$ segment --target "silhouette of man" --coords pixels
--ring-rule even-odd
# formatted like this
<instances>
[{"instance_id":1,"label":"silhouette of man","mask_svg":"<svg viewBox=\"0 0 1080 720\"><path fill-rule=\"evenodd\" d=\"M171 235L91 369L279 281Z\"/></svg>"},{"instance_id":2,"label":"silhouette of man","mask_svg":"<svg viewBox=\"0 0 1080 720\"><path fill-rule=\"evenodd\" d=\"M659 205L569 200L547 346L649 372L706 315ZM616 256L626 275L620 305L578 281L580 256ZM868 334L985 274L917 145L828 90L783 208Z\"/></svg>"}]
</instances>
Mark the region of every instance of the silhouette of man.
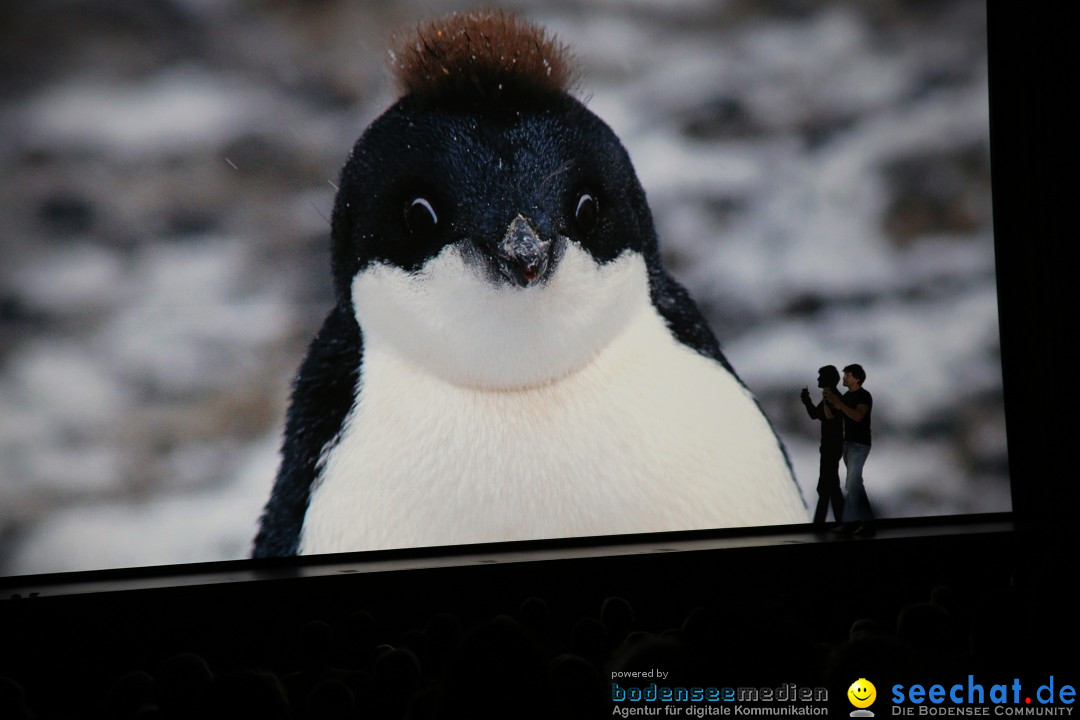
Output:
<instances>
[{"instance_id":1,"label":"silhouette of man","mask_svg":"<svg viewBox=\"0 0 1080 720\"><path fill-rule=\"evenodd\" d=\"M847 390L842 397L825 389L824 397L829 406L842 414L844 426L844 448L843 457L847 471L845 486L845 501L843 513L843 521L845 525L853 524L853 530L857 532L863 529L874 519L863 485L863 468L871 449L871 418L873 403L872 395L862 387L867 375L861 365L853 364L844 368L842 382Z\"/></svg>"},{"instance_id":2,"label":"silhouette of man","mask_svg":"<svg viewBox=\"0 0 1080 720\"><path fill-rule=\"evenodd\" d=\"M817 387L823 390L823 398L816 406L812 401L808 388L803 388L800 397L810 418L821 422L819 478L817 486L818 500L813 519L814 524L823 524L827 516L828 509L831 503L835 522L842 522L843 517L844 499L840 486L838 466L843 454L843 416L839 411L834 412L824 398L824 392L837 393L837 385L840 381L840 374L835 366L829 365L820 368L817 380Z\"/></svg>"}]
</instances>

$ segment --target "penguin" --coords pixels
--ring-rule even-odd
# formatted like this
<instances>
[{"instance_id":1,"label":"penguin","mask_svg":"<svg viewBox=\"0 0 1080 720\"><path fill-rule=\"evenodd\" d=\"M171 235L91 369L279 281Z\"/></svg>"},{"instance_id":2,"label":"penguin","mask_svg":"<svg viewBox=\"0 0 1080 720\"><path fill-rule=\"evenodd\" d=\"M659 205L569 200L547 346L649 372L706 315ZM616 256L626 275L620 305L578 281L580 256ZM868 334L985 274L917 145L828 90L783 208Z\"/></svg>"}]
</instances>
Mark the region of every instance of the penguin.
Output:
<instances>
[{"instance_id":1,"label":"penguin","mask_svg":"<svg viewBox=\"0 0 1080 720\"><path fill-rule=\"evenodd\" d=\"M541 27L504 12L482 11L433 20L398 40L390 56L400 95L359 137L341 171L331 222L334 306L308 349L293 385L276 481L260 520L253 556L265 557L652 532L805 523L808 514L782 443L751 392L739 378L688 292L664 270L649 206L627 152L613 131L573 95L576 79L566 47Z\"/></svg>"}]
</instances>

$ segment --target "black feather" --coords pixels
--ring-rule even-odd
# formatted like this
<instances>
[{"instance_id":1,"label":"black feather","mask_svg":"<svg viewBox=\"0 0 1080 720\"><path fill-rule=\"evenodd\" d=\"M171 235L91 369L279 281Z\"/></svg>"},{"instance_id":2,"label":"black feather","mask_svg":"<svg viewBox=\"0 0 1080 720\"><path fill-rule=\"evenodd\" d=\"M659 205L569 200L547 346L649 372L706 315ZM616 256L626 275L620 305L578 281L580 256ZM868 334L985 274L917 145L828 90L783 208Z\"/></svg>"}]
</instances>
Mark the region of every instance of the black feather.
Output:
<instances>
[{"instance_id":1,"label":"black feather","mask_svg":"<svg viewBox=\"0 0 1080 720\"><path fill-rule=\"evenodd\" d=\"M301 529L310 498L311 485L316 475L316 466L324 450L335 441L354 400L362 355L362 337L354 316L339 306L330 313L308 351L294 382L291 402L287 417L281 464L271 496L261 517L260 528L254 543L253 558L297 555Z\"/></svg>"}]
</instances>

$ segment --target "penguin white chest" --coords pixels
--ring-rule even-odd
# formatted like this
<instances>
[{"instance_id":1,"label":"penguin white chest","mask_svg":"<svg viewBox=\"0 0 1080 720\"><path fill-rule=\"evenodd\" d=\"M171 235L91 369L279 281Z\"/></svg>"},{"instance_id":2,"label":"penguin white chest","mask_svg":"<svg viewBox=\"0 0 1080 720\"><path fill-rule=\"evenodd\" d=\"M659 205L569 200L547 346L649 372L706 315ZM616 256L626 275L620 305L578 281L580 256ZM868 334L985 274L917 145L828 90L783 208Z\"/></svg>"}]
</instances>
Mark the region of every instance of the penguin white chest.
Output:
<instances>
[{"instance_id":1,"label":"penguin white chest","mask_svg":"<svg viewBox=\"0 0 1080 720\"><path fill-rule=\"evenodd\" d=\"M806 522L806 511L773 432L750 394L722 366L676 342L649 300L646 270L641 256L629 253L601 268L581 250L570 250L550 285L529 298L521 291L507 303L478 287L460 291L451 310L440 304L456 284L470 284L469 273L442 273L450 288L437 278L420 278L422 292L432 291L441 301L399 293L397 271L380 269L354 283L354 296L364 337L363 361L355 404L335 441L325 449L303 526L300 548L304 554L529 539ZM564 304L563 293L575 294L579 302ZM448 329L439 312L455 314ZM438 258L450 266L459 259Z\"/></svg>"}]
</instances>

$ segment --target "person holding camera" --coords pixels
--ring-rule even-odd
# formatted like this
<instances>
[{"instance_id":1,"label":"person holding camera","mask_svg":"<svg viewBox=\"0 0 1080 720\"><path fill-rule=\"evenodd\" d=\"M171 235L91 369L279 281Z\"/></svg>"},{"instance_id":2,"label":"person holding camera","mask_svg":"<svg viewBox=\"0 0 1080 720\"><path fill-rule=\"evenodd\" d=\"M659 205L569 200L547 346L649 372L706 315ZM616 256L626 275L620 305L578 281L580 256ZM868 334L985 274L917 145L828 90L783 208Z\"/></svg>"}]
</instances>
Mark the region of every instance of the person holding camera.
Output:
<instances>
[{"instance_id":1,"label":"person holding camera","mask_svg":"<svg viewBox=\"0 0 1080 720\"><path fill-rule=\"evenodd\" d=\"M819 369L816 386L823 391L823 399L815 405L808 388L803 387L800 397L810 418L821 422L821 431L819 477L817 486L818 500L812 522L819 525L824 523L831 504L835 521L839 523L843 519L844 499L840 486L838 467L843 454L844 433L842 415L834 411L824 398L825 393L836 393L836 387L840 380L840 374L835 366L829 365Z\"/></svg>"}]
</instances>

